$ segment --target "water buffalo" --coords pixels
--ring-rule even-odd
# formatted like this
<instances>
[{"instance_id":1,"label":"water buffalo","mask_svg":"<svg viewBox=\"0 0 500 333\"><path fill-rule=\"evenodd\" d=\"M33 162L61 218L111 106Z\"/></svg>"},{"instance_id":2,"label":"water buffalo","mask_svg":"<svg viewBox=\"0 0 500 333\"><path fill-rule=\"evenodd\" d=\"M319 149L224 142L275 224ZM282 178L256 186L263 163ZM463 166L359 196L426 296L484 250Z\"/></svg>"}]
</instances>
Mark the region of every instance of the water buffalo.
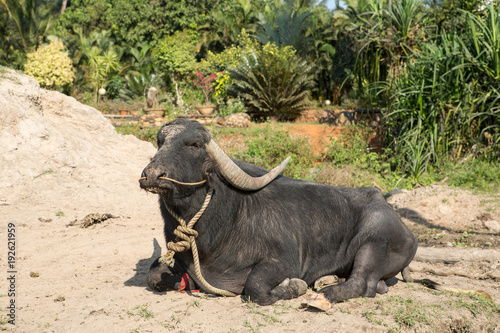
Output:
<instances>
[{"instance_id":1,"label":"water buffalo","mask_svg":"<svg viewBox=\"0 0 500 333\"><path fill-rule=\"evenodd\" d=\"M254 165L231 159L215 144L209 131L196 121L177 119L163 125L157 135L158 151L143 172L140 181L141 188L159 195L159 203L164 222L164 231L167 243L175 240L174 231L179 224L179 218L190 221L205 203L209 190L212 197L193 229L198 233L196 241L202 277L212 286L237 294L242 294L261 305L271 304L281 299L290 299L302 295L315 280L325 275L334 274L347 280L343 283L319 290L332 303L360 296L371 297L388 290L385 280L407 269L417 249L417 238L402 222L378 190L374 188L342 188L293 179L279 175L288 160L270 172ZM191 251L174 253L175 262L169 266L157 259L151 266L147 280L148 287L156 290L200 288L208 292L196 275Z\"/></svg>"}]
</instances>

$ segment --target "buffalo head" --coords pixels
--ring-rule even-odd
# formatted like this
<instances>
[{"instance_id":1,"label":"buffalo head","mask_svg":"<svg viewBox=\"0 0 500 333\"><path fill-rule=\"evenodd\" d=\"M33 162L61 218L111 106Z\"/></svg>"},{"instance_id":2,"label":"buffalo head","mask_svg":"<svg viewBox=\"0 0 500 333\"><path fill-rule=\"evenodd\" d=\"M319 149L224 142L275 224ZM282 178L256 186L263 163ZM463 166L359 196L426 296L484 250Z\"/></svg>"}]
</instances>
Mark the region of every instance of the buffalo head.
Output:
<instances>
[{"instance_id":1,"label":"buffalo head","mask_svg":"<svg viewBox=\"0 0 500 333\"><path fill-rule=\"evenodd\" d=\"M253 177L247 174L230 159L217 145L212 139L209 131L199 123L193 120L176 119L163 125L157 135L158 150L152 160L143 171L140 181L141 188L154 193L165 194L171 193L180 185L199 185L217 171L231 184L240 190L253 191L263 188L278 176L288 163L290 156L278 166L266 174L260 177Z\"/></svg>"}]
</instances>

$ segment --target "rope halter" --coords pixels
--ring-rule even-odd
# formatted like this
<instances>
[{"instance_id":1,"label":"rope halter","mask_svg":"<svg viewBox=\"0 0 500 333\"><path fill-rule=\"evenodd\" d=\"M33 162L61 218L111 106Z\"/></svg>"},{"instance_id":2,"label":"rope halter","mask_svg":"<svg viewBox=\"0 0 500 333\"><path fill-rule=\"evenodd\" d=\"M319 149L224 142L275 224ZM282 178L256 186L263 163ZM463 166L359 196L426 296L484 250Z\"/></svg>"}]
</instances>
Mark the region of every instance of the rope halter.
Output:
<instances>
[{"instance_id":1,"label":"rope halter","mask_svg":"<svg viewBox=\"0 0 500 333\"><path fill-rule=\"evenodd\" d=\"M175 263L174 256L176 252L183 252L191 249L192 251L195 274L198 280L205 289L215 294L232 297L237 295L229 291L228 291L214 287L207 282L203 277L201 271L195 238L199 235L197 231L193 229L194 226L206 209L212 198L213 189L209 188L201 208L191 219L188 223L174 212L167 204L163 196L161 197L165 207L172 217L173 217L180 223L173 232L176 236L176 240L168 242L167 246L168 250L167 253L159 258L159 262L171 267L173 267ZM165 179L181 185L194 186L202 184L206 182L206 178L200 182L190 183L181 182L167 177L159 177L159 179ZM147 177L143 177L139 179L147 179Z\"/></svg>"}]
</instances>

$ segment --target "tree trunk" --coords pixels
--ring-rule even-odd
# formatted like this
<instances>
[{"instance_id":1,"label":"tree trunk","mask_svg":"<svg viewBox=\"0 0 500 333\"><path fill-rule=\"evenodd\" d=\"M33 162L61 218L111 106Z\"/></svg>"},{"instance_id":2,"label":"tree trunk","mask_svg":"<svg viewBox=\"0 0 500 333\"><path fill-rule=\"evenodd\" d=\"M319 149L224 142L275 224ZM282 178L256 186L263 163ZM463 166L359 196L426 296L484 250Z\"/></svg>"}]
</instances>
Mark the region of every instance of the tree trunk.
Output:
<instances>
[{"instance_id":1,"label":"tree trunk","mask_svg":"<svg viewBox=\"0 0 500 333\"><path fill-rule=\"evenodd\" d=\"M177 101L176 102L179 107L182 107L184 103L183 99L182 98L183 94L178 84L178 83L175 78L174 74L172 74L172 82L174 83L175 87L176 94L177 98Z\"/></svg>"},{"instance_id":2,"label":"tree trunk","mask_svg":"<svg viewBox=\"0 0 500 333\"><path fill-rule=\"evenodd\" d=\"M60 9L59 13L60 15L63 14L67 6L67 0L63 0L62 3L61 9Z\"/></svg>"}]
</instances>

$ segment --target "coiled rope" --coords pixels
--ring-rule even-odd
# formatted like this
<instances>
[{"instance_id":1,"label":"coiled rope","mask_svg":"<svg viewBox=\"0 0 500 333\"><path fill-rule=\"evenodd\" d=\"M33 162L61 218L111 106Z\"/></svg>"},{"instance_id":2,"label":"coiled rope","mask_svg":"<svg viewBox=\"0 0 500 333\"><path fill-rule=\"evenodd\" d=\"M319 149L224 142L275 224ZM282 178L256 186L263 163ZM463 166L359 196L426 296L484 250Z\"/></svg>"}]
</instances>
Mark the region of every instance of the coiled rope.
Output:
<instances>
[{"instance_id":1,"label":"coiled rope","mask_svg":"<svg viewBox=\"0 0 500 333\"><path fill-rule=\"evenodd\" d=\"M202 215L210 202L212 195L214 189L210 188L206 195L203 205L200 209L187 224L185 220L179 216L169 208L169 207L162 196L162 200L167 210L179 223L177 227L173 232L176 236L175 241L168 242L167 246L168 250L166 254L160 257L159 261L173 268L175 261L174 256L176 252L183 252L191 249L192 251L196 277L205 289L215 294L232 297L237 295L229 291L214 287L207 282L202 276L198 253L195 239L198 235L197 231L192 228ZM165 177L160 177L159 178L171 181L182 185L193 186L202 184L206 182L206 179L199 182L191 183L186 183ZM139 179L147 179L143 177Z\"/></svg>"}]
</instances>

